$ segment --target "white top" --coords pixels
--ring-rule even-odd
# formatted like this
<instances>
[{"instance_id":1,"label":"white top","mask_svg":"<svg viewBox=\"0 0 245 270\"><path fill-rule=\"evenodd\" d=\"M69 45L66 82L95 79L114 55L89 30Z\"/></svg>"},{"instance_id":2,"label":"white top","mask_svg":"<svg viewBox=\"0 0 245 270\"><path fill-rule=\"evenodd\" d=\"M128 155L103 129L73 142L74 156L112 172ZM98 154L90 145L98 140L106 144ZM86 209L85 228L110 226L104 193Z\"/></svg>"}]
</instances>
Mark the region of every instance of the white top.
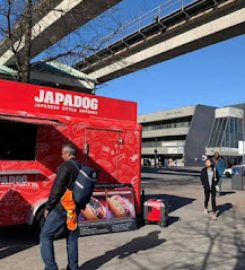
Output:
<instances>
[{"instance_id":1,"label":"white top","mask_svg":"<svg viewBox=\"0 0 245 270\"><path fill-rule=\"evenodd\" d=\"M214 173L212 169L213 168L208 168L207 171L208 175L208 179L210 188L210 190L212 186L212 182Z\"/></svg>"}]
</instances>

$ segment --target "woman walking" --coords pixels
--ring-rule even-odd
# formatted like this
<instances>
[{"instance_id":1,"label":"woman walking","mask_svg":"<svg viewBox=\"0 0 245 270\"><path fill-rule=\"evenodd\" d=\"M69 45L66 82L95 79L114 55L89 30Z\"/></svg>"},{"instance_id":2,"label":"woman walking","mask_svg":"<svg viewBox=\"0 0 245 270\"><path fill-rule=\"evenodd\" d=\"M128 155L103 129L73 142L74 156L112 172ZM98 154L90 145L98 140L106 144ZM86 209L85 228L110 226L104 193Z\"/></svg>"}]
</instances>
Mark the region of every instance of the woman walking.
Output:
<instances>
[{"instance_id":1,"label":"woman walking","mask_svg":"<svg viewBox=\"0 0 245 270\"><path fill-rule=\"evenodd\" d=\"M201 181L203 186L204 192L204 213L207 214L208 214L208 205L210 197L211 194L211 201L213 216L212 216L215 221L217 219L216 210L217 210L216 203L216 187L215 187L219 182L219 175L215 166L214 167L210 159L207 159L205 162L205 167L202 169L201 174Z\"/></svg>"}]
</instances>

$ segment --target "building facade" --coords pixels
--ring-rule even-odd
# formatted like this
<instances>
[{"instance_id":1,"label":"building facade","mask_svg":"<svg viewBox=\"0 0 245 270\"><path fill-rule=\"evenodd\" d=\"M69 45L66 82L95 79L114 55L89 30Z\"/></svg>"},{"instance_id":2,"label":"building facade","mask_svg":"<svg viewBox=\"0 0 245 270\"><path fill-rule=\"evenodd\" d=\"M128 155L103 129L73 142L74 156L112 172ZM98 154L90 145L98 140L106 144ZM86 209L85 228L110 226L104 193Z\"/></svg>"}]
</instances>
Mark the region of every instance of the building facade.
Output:
<instances>
[{"instance_id":1,"label":"building facade","mask_svg":"<svg viewBox=\"0 0 245 270\"><path fill-rule=\"evenodd\" d=\"M218 151L224 158L227 166L241 163L243 159L243 155L239 152L239 141L244 141L244 135L245 131L244 120L245 104L235 105L219 108L199 104L194 106L188 106L180 108L141 115L138 118L138 122L142 124L143 131L142 136L142 164L149 165L174 166L178 165L191 166L203 166L203 161L208 157L213 156L214 152Z\"/></svg>"},{"instance_id":2,"label":"building facade","mask_svg":"<svg viewBox=\"0 0 245 270\"><path fill-rule=\"evenodd\" d=\"M212 156L217 150L225 160L228 167L234 164L241 164L243 161L243 154L239 150L239 143L244 141L245 126L244 125L244 105L237 105L233 106L216 109L215 113L215 117L213 125L208 144L206 148L206 156Z\"/></svg>"},{"instance_id":3,"label":"building facade","mask_svg":"<svg viewBox=\"0 0 245 270\"><path fill-rule=\"evenodd\" d=\"M153 113L141 115L138 118L138 122L142 124L143 131L142 136L142 155L143 163L149 159L153 164L160 162L162 166L171 165L200 166L203 162L203 156L205 153L205 147L207 146L213 122L215 111L215 107L211 107L202 105L197 105L195 106L188 106L176 109Z\"/></svg>"}]
</instances>

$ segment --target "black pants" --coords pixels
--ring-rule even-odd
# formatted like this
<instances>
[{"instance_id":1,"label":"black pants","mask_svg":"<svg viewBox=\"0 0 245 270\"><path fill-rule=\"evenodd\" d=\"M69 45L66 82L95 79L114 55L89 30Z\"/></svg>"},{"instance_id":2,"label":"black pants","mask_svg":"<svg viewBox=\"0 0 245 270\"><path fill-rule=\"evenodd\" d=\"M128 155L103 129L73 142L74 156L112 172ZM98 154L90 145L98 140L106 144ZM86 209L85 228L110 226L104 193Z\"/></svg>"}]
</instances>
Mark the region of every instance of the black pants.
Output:
<instances>
[{"instance_id":1,"label":"black pants","mask_svg":"<svg viewBox=\"0 0 245 270\"><path fill-rule=\"evenodd\" d=\"M216 191L214 190L209 191L205 190L204 191L204 195L205 197L204 202L204 206L207 210L210 197L210 193L211 195L211 200L212 210L215 211L216 211Z\"/></svg>"}]
</instances>

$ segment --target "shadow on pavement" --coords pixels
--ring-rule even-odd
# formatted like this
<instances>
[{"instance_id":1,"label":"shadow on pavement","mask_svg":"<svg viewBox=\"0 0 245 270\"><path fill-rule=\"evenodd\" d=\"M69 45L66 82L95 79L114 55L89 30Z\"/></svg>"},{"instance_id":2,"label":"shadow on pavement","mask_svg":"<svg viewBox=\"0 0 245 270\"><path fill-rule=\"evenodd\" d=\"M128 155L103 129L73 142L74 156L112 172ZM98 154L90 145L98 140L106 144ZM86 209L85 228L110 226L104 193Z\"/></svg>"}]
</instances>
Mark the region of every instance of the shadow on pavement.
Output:
<instances>
[{"instance_id":1,"label":"shadow on pavement","mask_svg":"<svg viewBox=\"0 0 245 270\"><path fill-rule=\"evenodd\" d=\"M184 256L177 257L167 264L164 265L164 269L179 270L199 270L220 269L245 270L245 237L244 230L245 218L241 217L241 213L232 208L229 215L217 222L212 221L212 219L208 219L200 226L196 226L196 224L191 221L186 222L185 225L178 228L178 235L171 244L174 248L175 254L180 254L184 253ZM228 209L232 206L230 204L226 204L221 208ZM163 268L154 268L158 270Z\"/></svg>"},{"instance_id":2,"label":"shadow on pavement","mask_svg":"<svg viewBox=\"0 0 245 270\"><path fill-rule=\"evenodd\" d=\"M229 211L232 207L233 209L233 205L230 203L226 203L222 205L218 205L217 208L218 212L218 216L221 216L224 212Z\"/></svg>"},{"instance_id":3,"label":"shadow on pavement","mask_svg":"<svg viewBox=\"0 0 245 270\"><path fill-rule=\"evenodd\" d=\"M224 196L236 193L235 191L224 191L226 192L223 191L219 194L222 196Z\"/></svg>"},{"instance_id":4,"label":"shadow on pavement","mask_svg":"<svg viewBox=\"0 0 245 270\"><path fill-rule=\"evenodd\" d=\"M171 172L176 173L189 173L200 174L201 170L201 167L195 169L188 167L167 167L169 168L159 167L156 168L152 167L142 167L142 172L145 173L154 173L159 174Z\"/></svg>"},{"instance_id":5,"label":"shadow on pavement","mask_svg":"<svg viewBox=\"0 0 245 270\"><path fill-rule=\"evenodd\" d=\"M170 212L174 211L189 204L193 203L196 199L184 197L177 196L173 195L165 194L145 194L145 198L144 199L145 201L149 199L157 199L164 200L166 203L168 207L169 211Z\"/></svg>"},{"instance_id":6,"label":"shadow on pavement","mask_svg":"<svg viewBox=\"0 0 245 270\"><path fill-rule=\"evenodd\" d=\"M144 201L148 200L149 199L158 199L163 200L166 204L168 209L168 213L170 213L180 208L192 203L196 199L183 197L173 195L165 194L146 194L148 195L144 195ZM168 226L170 226L175 223L180 221L181 219L180 217L172 216L168 216Z\"/></svg>"},{"instance_id":7,"label":"shadow on pavement","mask_svg":"<svg viewBox=\"0 0 245 270\"><path fill-rule=\"evenodd\" d=\"M0 260L4 258L25 250L32 247L33 246L38 244L38 242L37 237L35 237L31 230L29 226L15 226L11 227L1 228L0 233Z\"/></svg>"},{"instance_id":8,"label":"shadow on pavement","mask_svg":"<svg viewBox=\"0 0 245 270\"><path fill-rule=\"evenodd\" d=\"M173 216L169 216L168 219L168 226L170 226L175 223L181 220L181 218L179 217Z\"/></svg>"},{"instance_id":9,"label":"shadow on pavement","mask_svg":"<svg viewBox=\"0 0 245 270\"><path fill-rule=\"evenodd\" d=\"M96 257L80 266L79 270L92 270L97 269L102 265L112 260L113 258L118 257L119 259L123 259L133 254L137 253L141 251L145 251L149 249L151 249L162 244L167 241L164 239L160 239L158 235L162 232L160 231L154 231L149 233L145 236L138 237L133 239L129 242L115 249L106 252L103 255Z\"/></svg>"},{"instance_id":10,"label":"shadow on pavement","mask_svg":"<svg viewBox=\"0 0 245 270\"><path fill-rule=\"evenodd\" d=\"M143 188L152 187L152 185L158 184L159 185L170 186L174 186L179 185L177 186L195 185L200 185L200 181L198 177L188 176L185 175L186 179L169 179L165 177L167 176L163 176L160 178L145 176L143 176L141 177L142 183Z\"/></svg>"}]
</instances>

